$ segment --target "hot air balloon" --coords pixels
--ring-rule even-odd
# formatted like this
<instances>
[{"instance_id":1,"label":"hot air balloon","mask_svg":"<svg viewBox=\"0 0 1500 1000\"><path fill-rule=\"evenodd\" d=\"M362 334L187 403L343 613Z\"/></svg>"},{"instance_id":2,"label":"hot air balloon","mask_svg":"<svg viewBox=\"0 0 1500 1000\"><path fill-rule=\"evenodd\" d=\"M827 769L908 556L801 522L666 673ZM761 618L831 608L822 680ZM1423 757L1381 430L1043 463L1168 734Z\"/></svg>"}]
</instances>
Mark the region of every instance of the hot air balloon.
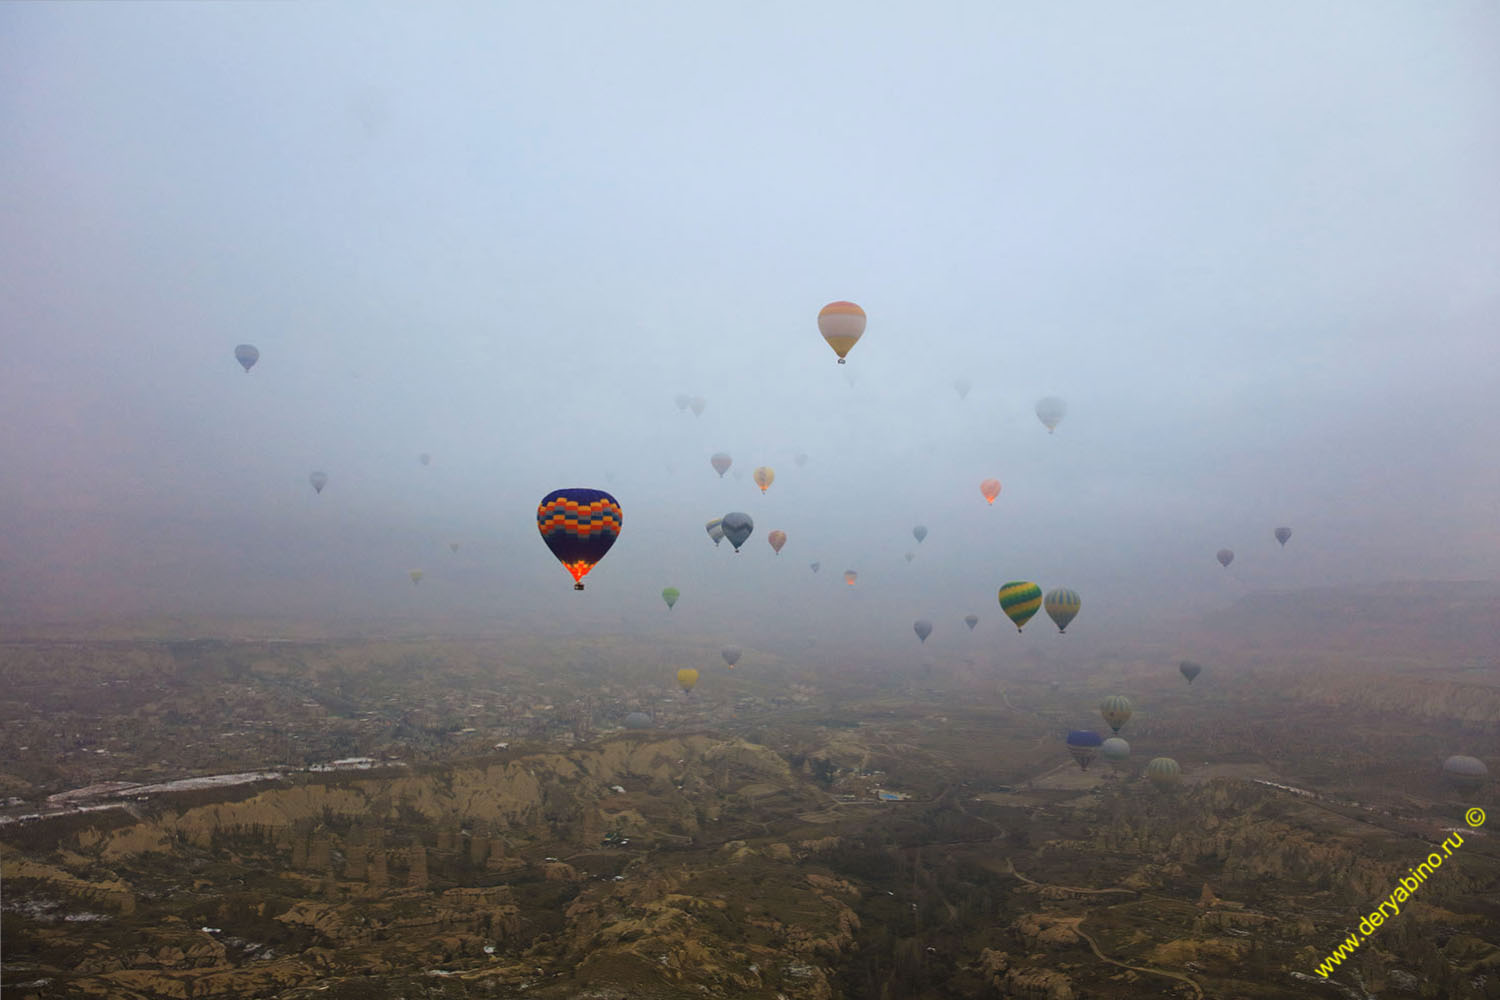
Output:
<instances>
[{"instance_id":1,"label":"hot air balloon","mask_svg":"<svg viewBox=\"0 0 1500 1000\"><path fill-rule=\"evenodd\" d=\"M449 545L451 552L456 554L460 546L458 542L450 542Z\"/></svg>"},{"instance_id":2,"label":"hot air balloon","mask_svg":"<svg viewBox=\"0 0 1500 1000\"><path fill-rule=\"evenodd\" d=\"M769 487L773 483L775 476L774 470L769 467L763 466L755 469L753 475L754 482L761 490L764 495Z\"/></svg>"},{"instance_id":3,"label":"hot air balloon","mask_svg":"<svg viewBox=\"0 0 1500 1000\"><path fill-rule=\"evenodd\" d=\"M418 456L420 464L425 467L431 465L431 456L427 453L423 453Z\"/></svg>"},{"instance_id":4,"label":"hot air balloon","mask_svg":"<svg viewBox=\"0 0 1500 1000\"><path fill-rule=\"evenodd\" d=\"M980 487L980 491L987 501L991 506L1001 491L1001 484L997 479L991 478L981 482Z\"/></svg>"},{"instance_id":5,"label":"hot air balloon","mask_svg":"<svg viewBox=\"0 0 1500 1000\"><path fill-rule=\"evenodd\" d=\"M905 555L905 560L909 563L915 559L915 553L911 552L906 552Z\"/></svg>"},{"instance_id":6,"label":"hot air balloon","mask_svg":"<svg viewBox=\"0 0 1500 1000\"><path fill-rule=\"evenodd\" d=\"M721 528L725 536L732 544L737 554L746 540L750 537L754 527L753 521L749 515L742 512L732 512L725 515L721 520Z\"/></svg>"},{"instance_id":7,"label":"hot air balloon","mask_svg":"<svg viewBox=\"0 0 1500 1000\"><path fill-rule=\"evenodd\" d=\"M690 693L693 689L698 681L699 673L696 669L688 668L678 670L676 675L677 681L684 693Z\"/></svg>"},{"instance_id":8,"label":"hot air balloon","mask_svg":"<svg viewBox=\"0 0 1500 1000\"><path fill-rule=\"evenodd\" d=\"M706 523L706 529L711 539L713 540L716 548L724 537L724 532L722 526L722 518L716 518Z\"/></svg>"},{"instance_id":9,"label":"hot air balloon","mask_svg":"<svg viewBox=\"0 0 1500 1000\"><path fill-rule=\"evenodd\" d=\"M1066 743L1068 751L1079 765L1081 770L1087 770L1089 763L1093 760L1101 745L1102 741L1098 733L1084 730L1074 730L1067 734Z\"/></svg>"},{"instance_id":10,"label":"hot air balloon","mask_svg":"<svg viewBox=\"0 0 1500 1000\"><path fill-rule=\"evenodd\" d=\"M811 563L810 564L810 568L813 573L818 573L820 569L820 562L816 561Z\"/></svg>"},{"instance_id":11,"label":"hot air balloon","mask_svg":"<svg viewBox=\"0 0 1500 1000\"><path fill-rule=\"evenodd\" d=\"M261 354L255 346L247 344L237 345L234 351L235 358L242 366L247 374L257 362Z\"/></svg>"},{"instance_id":12,"label":"hot air balloon","mask_svg":"<svg viewBox=\"0 0 1500 1000\"><path fill-rule=\"evenodd\" d=\"M703 397L698 396L691 399L689 405L695 416L701 416L706 406L706 401Z\"/></svg>"},{"instance_id":13,"label":"hot air balloon","mask_svg":"<svg viewBox=\"0 0 1500 1000\"><path fill-rule=\"evenodd\" d=\"M854 303L845 301L836 301L828 304L819 312L818 323L820 333L838 356L838 364L845 364L845 357L861 337L865 329L867 318L863 309Z\"/></svg>"},{"instance_id":14,"label":"hot air balloon","mask_svg":"<svg viewBox=\"0 0 1500 1000\"><path fill-rule=\"evenodd\" d=\"M1292 534L1292 530L1288 527L1284 527L1275 528L1274 536L1283 548Z\"/></svg>"},{"instance_id":15,"label":"hot air balloon","mask_svg":"<svg viewBox=\"0 0 1500 1000\"><path fill-rule=\"evenodd\" d=\"M768 533L768 542L778 556L786 541L786 532L779 530L773 530Z\"/></svg>"},{"instance_id":16,"label":"hot air balloon","mask_svg":"<svg viewBox=\"0 0 1500 1000\"><path fill-rule=\"evenodd\" d=\"M923 542L928 533L927 527L923 525L918 525L913 528L912 533L918 543Z\"/></svg>"},{"instance_id":17,"label":"hot air balloon","mask_svg":"<svg viewBox=\"0 0 1500 1000\"><path fill-rule=\"evenodd\" d=\"M1058 627L1060 633L1064 633L1067 626L1076 616L1081 606L1081 599L1075 591L1065 588L1057 588L1044 595L1044 607L1046 612Z\"/></svg>"},{"instance_id":18,"label":"hot air balloon","mask_svg":"<svg viewBox=\"0 0 1500 1000\"><path fill-rule=\"evenodd\" d=\"M666 587L660 594L667 605L670 611L676 604L680 596L680 591L674 587Z\"/></svg>"},{"instance_id":19,"label":"hot air balloon","mask_svg":"<svg viewBox=\"0 0 1500 1000\"><path fill-rule=\"evenodd\" d=\"M309 477L309 481L317 494L321 494L328 480L327 475L321 471L314 471Z\"/></svg>"},{"instance_id":20,"label":"hot air balloon","mask_svg":"<svg viewBox=\"0 0 1500 1000\"><path fill-rule=\"evenodd\" d=\"M742 652L740 648L735 646L728 646L723 649L721 654L728 666L732 669L741 658Z\"/></svg>"},{"instance_id":21,"label":"hot air balloon","mask_svg":"<svg viewBox=\"0 0 1500 1000\"><path fill-rule=\"evenodd\" d=\"M1123 767L1130 755L1130 747L1127 741L1122 738L1116 736L1104 740L1100 748L1100 755L1117 767Z\"/></svg>"},{"instance_id":22,"label":"hot air balloon","mask_svg":"<svg viewBox=\"0 0 1500 1000\"><path fill-rule=\"evenodd\" d=\"M968 628L972 631L976 626L979 620L978 615L970 614L965 616L964 621Z\"/></svg>"},{"instance_id":23,"label":"hot air balloon","mask_svg":"<svg viewBox=\"0 0 1500 1000\"><path fill-rule=\"evenodd\" d=\"M413 584L414 585L418 585L421 581L424 575L423 570L411 570L409 576Z\"/></svg>"},{"instance_id":24,"label":"hot air balloon","mask_svg":"<svg viewBox=\"0 0 1500 1000\"><path fill-rule=\"evenodd\" d=\"M1120 695L1112 695L1105 698L1101 703L1099 709L1101 716L1117 735L1121 727L1127 723L1132 714L1132 707L1128 699Z\"/></svg>"},{"instance_id":25,"label":"hot air balloon","mask_svg":"<svg viewBox=\"0 0 1500 1000\"><path fill-rule=\"evenodd\" d=\"M970 381L964 378L960 378L954 382L954 387L958 394L961 400L965 398L972 387Z\"/></svg>"},{"instance_id":26,"label":"hot air balloon","mask_svg":"<svg viewBox=\"0 0 1500 1000\"><path fill-rule=\"evenodd\" d=\"M1174 787L1181 782L1181 768L1174 759L1165 757L1158 757L1149 762L1144 771L1145 777L1154 785L1164 790Z\"/></svg>"},{"instance_id":27,"label":"hot air balloon","mask_svg":"<svg viewBox=\"0 0 1500 1000\"><path fill-rule=\"evenodd\" d=\"M1038 585L1030 582L1012 581L1001 587L998 593L999 602L1005 614L1017 627L1019 633L1024 625L1040 609L1042 601L1042 592Z\"/></svg>"},{"instance_id":28,"label":"hot air balloon","mask_svg":"<svg viewBox=\"0 0 1500 1000\"><path fill-rule=\"evenodd\" d=\"M1037 417L1047 427L1050 435L1066 414L1067 408L1066 404L1062 399L1055 397L1047 397L1038 401L1035 410Z\"/></svg>"},{"instance_id":29,"label":"hot air balloon","mask_svg":"<svg viewBox=\"0 0 1500 1000\"><path fill-rule=\"evenodd\" d=\"M1223 567L1227 568L1234 559L1234 555L1233 551L1227 548L1223 548L1218 551L1216 555L1217 560Z\"/></svg>"},{"instance_id":30,"label":"hot air balloon","mask_svg":"<svg viewBox=\"0 0 1500 1000\"><path fill-rule=\"evenodd\" d=\"M557 559L575 580L575 590L584 590L582 580L606 554L618 538L622 527L622 512L617 500L607 492L586 488L572 488L553 491L543 498L538 507L537 516L539 530L544 541Z\"/></svg>"},{"instance_id":31,"label":"hot air balloon","mask_svg":"<svg viewBox=\"0 0 1500 1000\"><path fill-rule=\"evenodd\" d=\"M691 400L687 394L679 394L674 397L675 406L682 412L686 412Z\"/></svg>"},{"instance_id":32,"label":"hot air balloon","mask_svg":"<svg viewBox=\"0 0 1500 1000\"><path fill-rule=\"evenodd\" d=\"M1447 758L1442 767L1443 777L1451 787L1462 793L1472 793L1478 791L1488 778L1488 770L1483 762L1471 756L1455 755Z\"/></svg>"},{"instance_id":33,"label":"hot air balloon","mask_svg":"<svg viewBox=\"0 0 1500 1000\"><path fill-rule=\"evenodd\" d=\"M632 712L625 717L624 724L625 728L631 730L644 730L652 728L653 724L650 716L640 712Z\"/></svg>"},{"instance_id":34,"label":"hot air balloon","mask_svg":"<svg viewBox=\"0 0 1500 1000\"><path fill-rule=\"evenodd\" d=\"M713 455L710 460L712 466L717 472L721 479L732 464L732 457L726 453L720 452Z\"/></svg>"},{"instance_id":35,"label":"hot air balloon","mask_svg":"<svg viewBox=\"0 0 1500 1000\"><path fill-rule=\"evenodd\" d=\"M1187 680L1191 684L1196 677L1201 673L1202 666L1191 661L1181 661L1179 668L1180 672Z\"/></svg>"},{"instance_id":36,"label":"hot air balloon","mask_svg":"<svg viewBox=\"0 0 1500 1000\"><path fill-rule=\"evenodd\" d=\"M844 581L847 585L852 586L854 585L857 579L857 573L852 570L847 570L843 575Z\"/></svg>"},{"instance_id":37,"label":"hot air balloon","mask_svg":"<svg viewBox=\"0 0 1500 1000\"><path fill-rule=\"evenodd\" d=\"M798 453L794 460L796 465L800 467L805 466L808 460L808 456L804 453Z\"/></svg>"},{"instance_id":38,"label":"hot air balloon","mask_svg":"<svg viewBox=\"0 0 1500 1000\"><path fill-rule=\"evenodd\" d=\"M914 624L914 630L920 642L925 643L925 639L931 634L933 626L931 622L926 620L917 620Z\"/></svg>"}]
</instances>

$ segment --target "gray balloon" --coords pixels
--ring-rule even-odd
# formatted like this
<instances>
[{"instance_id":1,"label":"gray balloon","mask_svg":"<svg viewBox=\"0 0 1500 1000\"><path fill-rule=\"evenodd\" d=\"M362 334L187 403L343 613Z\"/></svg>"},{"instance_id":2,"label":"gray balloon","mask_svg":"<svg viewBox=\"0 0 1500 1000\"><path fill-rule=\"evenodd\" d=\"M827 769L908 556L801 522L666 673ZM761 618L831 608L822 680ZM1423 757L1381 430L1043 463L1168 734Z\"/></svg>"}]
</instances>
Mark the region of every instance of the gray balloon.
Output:
<instances>
[{"instance_id":1,"label":"gray balloon","mask_svg":"<svg viewBox=\"0 0 1500 1000\"><path fill-rule=\"evenodd\" d=\"M914 630L921 642L925 643L925 639L931 634L933 627L931 622L926 620L919 620L914 623Z\"/></svg>"},{"instance_id":2,"label":"gray balloon","mask_svg":"<svg viewBox=\"0 0 1500 1000\"><path fill-rule=\"evenodd\" d=\"M321 471L314 471L309 477L309 481L316 493L321 494L328 480L327 475Z\"/></svg>"},{"instance_id":3,"label":"gray balloon","mask_svg":"<svg viewBox=\"0 0 1500 1000\"><path fill-rule=\"evenodd\" d=\"M741 512L729 512L721 520L720 525L726 538L731 542L737 554L744 543L750 536L754 528L753 520L748 514Z\"/></svg>"},{"instance_id":4,"label":"gray balloon","mask_svg":"<svg viewBox=\"0 0 1500 1000\"><path fill-rule=\"evenodd\" d=\"M1484 783L1488 777L1488 770L1483 762L1471 756L1455 755L1448 758L1444 763L1442 769L1445 778L1452 787L1462 792L1476 792Z\"/></svg>"},{"instance_id":5,"label":"gray balloon","mask_svg":"<svg viewBox=\"0 0 1500 1000\"><path fill-rule=\"evenodd\" d=\"M916 525L913 530L913 536L915 537L919 544L927 537L928 531L927 527L923 525Z\"/></svg>"},{"instance_id":6,"label":"gray balloon","mask_svg":"<svg viewBox=\"0 0 1500 1000\"><path fill-rule=\"evenodd\" d=\"M723 658L728 665L732 667L738 662L742 655L742 651L739 647L733 646L727 646L722 651Z\"/></svg>"},{"instance_id":7,"label":"gray balloon","mask_svg":"<svg viewBox=\"0 0 1500 1000\"><path fill-rule=\"evenodd\" d=\"M634 712L627 715L624 721L625 728L633 730L643 730L653 728L652 718L644 713Z\"/></svg>"},{"instance_id":8,"label":"gray balloon","mask_svg":"<svg viewBox=\"0 0 1500 1000\"><path fill-rule=\"evenodd\" d=\"M965 616L964 621L970 630L973 630L977 624L979 619L977 615L970 614L970 615Z\"/></svg>"}]
</instances>

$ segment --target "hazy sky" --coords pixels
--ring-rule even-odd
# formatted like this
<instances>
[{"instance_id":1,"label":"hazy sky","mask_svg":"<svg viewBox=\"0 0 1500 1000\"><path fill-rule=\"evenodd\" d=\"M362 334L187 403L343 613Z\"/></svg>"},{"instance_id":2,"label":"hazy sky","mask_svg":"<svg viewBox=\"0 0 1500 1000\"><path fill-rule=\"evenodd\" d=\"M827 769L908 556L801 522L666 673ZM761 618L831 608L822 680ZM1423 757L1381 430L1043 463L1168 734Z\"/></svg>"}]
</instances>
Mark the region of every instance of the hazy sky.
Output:
<instances>
[{"instance_id":1,"label":"hazy sky","mask_svg":"<svg viewBox=\"0 0 1500 1000\"><path fill-rule=\"evenodd\" d=\"M1078 630L1224 604L1252 589L1402 578L1491 579L1500 573L1500 10L1493 3L1295 2L1250 4L700 4L48 3L0 5L0 618L12 622L186 614L340 617L470 615L589 628L628 620L729 633L913 638L910 621L930 617L939 651L971 610L995 627L999 584L1022 578L1083 593ZM535 531L536 502L553 487L608 488L624 506L623 537L578 595ZM817 310L838 298L865 306L869 329L842 368L816 331ZM740 557L710 544L703 522L737 508L754 516L757 530ZM1050 438L1031 410L1044 394L1067 398L1070 414ZM248 376L231 356L241 341L263 354ZM749 480L760 463L778 471L766 497ZM681 392L707 398L701 418L676 409ZM736 461L722 482L707 462L720 449ZM977 492L989 475L1005 484L993 508ZM670 616L658 595L669 584L684 592ZM775 527L790 537L778 558L764 538ZM1283 522L1296 532L1283 552L1270 533ZM306 482L314 468L330 476L321 497ZM1222 545L1238 553L1227 573L1213 559Z\"/></svg>"}]
</instances>

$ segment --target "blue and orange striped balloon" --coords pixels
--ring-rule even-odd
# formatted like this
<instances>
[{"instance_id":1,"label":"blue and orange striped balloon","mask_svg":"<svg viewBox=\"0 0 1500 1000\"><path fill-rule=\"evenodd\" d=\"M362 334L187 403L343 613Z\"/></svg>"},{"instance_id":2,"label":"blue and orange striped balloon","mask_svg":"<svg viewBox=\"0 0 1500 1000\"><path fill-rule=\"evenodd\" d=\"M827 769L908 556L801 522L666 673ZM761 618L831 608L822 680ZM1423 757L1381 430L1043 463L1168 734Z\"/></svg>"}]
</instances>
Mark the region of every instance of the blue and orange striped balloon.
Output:
<instances>
[{"instance_id":1,"label":"blue and orange striped balloon","mask_svg":"<svg viewBox=\"0 0 1500 1000\"><path fill-rule=\"evenodd\" d=\"M622 524L622 511L616 499L607 492L585 488L571 488L553 491L543 498L538 508L538 526L543 539L554 555L575 579L575 590L584 590L582 580L604 556L619 537Z\"/></svg>"}]
</instances>

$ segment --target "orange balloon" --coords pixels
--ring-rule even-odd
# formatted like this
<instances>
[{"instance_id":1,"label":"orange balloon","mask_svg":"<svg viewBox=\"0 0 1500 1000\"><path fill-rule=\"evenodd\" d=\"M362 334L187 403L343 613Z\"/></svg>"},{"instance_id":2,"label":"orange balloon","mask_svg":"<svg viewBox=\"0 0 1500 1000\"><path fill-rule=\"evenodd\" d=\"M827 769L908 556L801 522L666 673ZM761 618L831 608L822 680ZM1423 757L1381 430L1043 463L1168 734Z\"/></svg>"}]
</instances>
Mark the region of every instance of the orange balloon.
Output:
<instances>
[{"instance_id":1,"label":"orange balloon","mask_svg":"<svg viewBox=\"0 0 1500 1000\"><path fill-rule=\"evenodd\" d=\"M983 481L980 485L980 491L990 505L992 504L1001 491L1001 483L996 479L990 478Z\"/></svg>"},{"instance_id":2,"label":"orange balloon","mask_svg":"<svg viewBox=\"0 0 1500 1000\"><path fill-rule=\"evenodd\" d=\"M768 542L778 555L785 543L787 537L785 532L780 530L773 530L768 535Z\"/></svg>"},{"instance_id":3,"label":"orange balloon","mask_svg":"<svg viewBox=\"0 0 1500 1000\"><path fill-rule=\"evenodd\" d=\"M820 332L838 356L838 364L844 364L848 353L863 334L867 319L865 311L855 303L844 301L836 301L828 304L819 312L818 323Z\"/></svg>"}]
</instances>

